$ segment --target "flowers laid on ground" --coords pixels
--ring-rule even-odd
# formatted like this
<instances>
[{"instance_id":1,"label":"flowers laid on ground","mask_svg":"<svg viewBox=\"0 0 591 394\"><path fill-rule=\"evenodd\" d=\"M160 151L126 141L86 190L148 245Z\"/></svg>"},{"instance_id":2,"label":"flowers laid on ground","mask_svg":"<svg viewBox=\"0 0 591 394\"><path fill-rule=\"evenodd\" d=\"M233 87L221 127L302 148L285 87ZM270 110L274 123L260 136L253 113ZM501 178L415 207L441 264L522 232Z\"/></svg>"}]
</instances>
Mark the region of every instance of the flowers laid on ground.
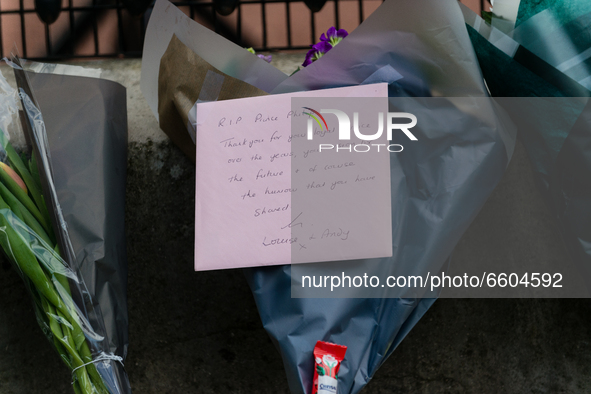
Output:
<instances>
[{"instance_id":1,"label":"flowers laid on ground","mask_svg":"<svg viewBox=\"0 0 591 394\"><path fill-rule=\"evenodd\" d=\"M14 56L7 63L13 68L20 93L7 84L0 72L0 112L7 114L0 130L0 246L4 255L24 282L31 298L39 326L72 375L72 388L76 394L131 394L131 389L123 365L127 335L127 322L125 289L126 263L123 251L114 250L111 239L121 242L124 233L113 233L112 228L123 226L122 219L107 215L107 207L100 198L88 204L78 204L78 199L97 194L110 201L109 208L123 211L123 179L110 170L123 168L126 157L127 128L124 108L111 104L125 101L125 91L115 83L92 78L72 79L62 74L43 73L44 83L38 87L39 97L33 95L36 73L26 70L18 57ZM96 91L71 97L71 88L94 87L102 82L101 97L107 105L90 113L79 111L98 96ZM27 147L32 153L17 153L4 130L9 127L14 131L21 130L26 135ZM39 108L44 104L44 113L60 118L76 119L76 125L47 127ZM95 181L95 176L89 176L83 181L61 183L72 174L90 174L89 170L102 179ZM92 149L86 149L86 134L94 136L103 133L108 144L93 139ZM17 117L15 112L6 108L17 107L22 104L24 117ZM97 164L95 157L108 158L110 168ZM61 205L58 196L66 190L68 195L67 201ZM51 154L59 158L62 167L54 168ZM103 255L91 256L89 250L96 250L99 244ZM55 139L68 140L65 145L49 144ZM103 117L108 120L103 127L96 120ZM104 179L109 179L110 188L104 188ZM63 168L77 169L71 173L63 172ZM83 157L78 154L81 148L87 153Z\"/></svg>"},{"instance_id":2,"label":"flowers laid on ground","mask_svg":"<svg viewBox=\"0 0 591 394\"><path fill-rule=\"evenodd\" d=\"M60 256L55 236L52 228L48 210L41 193L41 184L34 155L26 164L16 152L0 129L0 141L7 154L7 160L10 166L5 163L0 163L0 245L6 255L20 272L33 295L38 316L48 331L55 347L65 364L71 369L74 376L73 389L78 394L109 394L108 390L93 362L93 357L85 335L89 329L79 312L73 301L70 283L77 284L77 278Z\"/></svg>"}]
</instances>

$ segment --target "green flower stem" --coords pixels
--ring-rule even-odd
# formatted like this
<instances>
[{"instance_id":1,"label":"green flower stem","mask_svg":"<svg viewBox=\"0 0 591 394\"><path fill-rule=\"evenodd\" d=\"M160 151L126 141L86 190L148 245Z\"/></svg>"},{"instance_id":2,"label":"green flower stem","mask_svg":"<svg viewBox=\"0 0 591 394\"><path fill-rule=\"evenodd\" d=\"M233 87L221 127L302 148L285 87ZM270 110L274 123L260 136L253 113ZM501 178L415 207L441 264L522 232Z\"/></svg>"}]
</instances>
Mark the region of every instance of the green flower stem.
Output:
<instances>
[{"instance_id":1,"label":"green flower stem","mask_svg":"<svg viewBox=\"0 0 591 394\"><path fill-rule=\"evenodd\" d=\"M61 273L61 270L65 269L60 258L59 247L56 245L49 261L49 265L52 267L52 271L56 278L58 282L61 286L67 295L71 296L71 291L68 280L67 276Z\"/></svg>"},{"instance_id":2,"label":"green flower stem","mask_svg":"<svg viewBox=\"0 0 591 394\"><path fill-rule=\"evenodd\" d=\"M69 358L70 362L70 369L81 367L75 371L76 381L80 386L84 394L89 394L94 393L91 383L83 362L75 348L74 342L70 330L69 325L65 316L57 311L55 309L47 300L42 297L43 307L46 315L49 319L49 324L55 341L56 339L68 353L61 355L65 358Z\"/></svg>"},{"instance_id":3,"label":"green flower stem","mask_svg":"<svg viewBox=\"0 0 591 394\"><path fill-rule=\"evenodd\" d=\"M21 213L23 221L28 225L31 229L36 234L44 241L49 245L53 245L55 242L51 240L43 228L40 224L35 218L14 195L8 189L4 184L0 182L0 195L9 206L14 211L17 206Z\"/></svg>"},{"instance_id":4,"label":"green flower stem","mask_svg":"<svg viewBox=\"0 0 591 394\"><path fill-rule=\"evenodd\" d=\"M23 162L21 158L7 139L4 133L0 129L0 142L4 146L10 165L20 176L23 180L38 208L42 206L42 194L40 184L36 183Z\"/></svg>"},{"instance_id":5,"label":"green flower stem","mask_svg":"<svg viewBox=\"0 0 591 394\"><path fill-rule=\"evenodd\" d=\"M0 244L8 256L19 268L31 285L39 312L42 313L51 330L54 345L62 359L76 375L73 387L76 394L110 394L93 362L92 354L81 326L77 310L72 298L67 269L64 265L56 245L48 210L41 192L41 185L34 154L28 168L0 130L0 143L5 147L11 166L24 181L30 193L31 197L1 168L0 171ZM23 222L22 228L16 228L22 225L17 222L17 218Z\"/></svg>"},{"instance_id":6,"label":"green flower stem","mask_svg":"<svg viewBox=\"0 0 591 394\"><path fill-rule=\"evenodd\" d=\"M55 306L59 309L65 308L54 289L52 284L48 281L35 256L29 247L25 244L20 236L14 231L6 216L11 214L10 208L3 199L0 198L0 228L3 228L3 234L0 234L0 244L6 252L13 260L24 274L29 278L37 290L41 294Z\"/></svg>"},{"instance_id":7,"label":"green flower stem","mask_svg":"<svg viewBox=\"0 0 591 394\"><path fill-rule=\"evenodd\" d=\"M73 370L77 367L87 364L87 365L76 370L77 379L76 382L80 384L83 393L93 393L108 394L108 391L104 385L103 381L94 364L89 364L88 363L92 362L92 357L87 343L85 340L78 349L75 339L77 335L73 333L77 325L71 323L67 316L60 312L55 310L52 305L48 303L48 314L51 324L52 316L55 324L55 316L59 317L63 329L68 334L64 335L60 327L54 331L54 327L51 327L54 334L59 336L62 333L61 339L57 341L64 345L72 357L72 361L69 368ZM88 391L86 383L87 377L92 385L92 391Z\"/></svg>"},{"instance_id":8,"label":"green flower stem","mask_svg":"<svg viewBox=\"0 0 591 394\"><path fill-rule=\"evenodd\" d=\"M63 361L68 367L71 371L73 369L70 356L66 349L63 345L63 332L61 328L59 323L56 318L57 317L55 309L46 300L42 300L42 312L48 319L49 326L52 333L53 341L54 345Z\"/></svg>"},{"instance_id":9,"label":"green flower stem","mask_svg":"<svg viewBox=\"0 0 591 394\"><path fill-rule=\"evenodd\" d=\"M39 293L43 301L55 308L60 316L71 325L71 329L63 325L68 341L62 342L72 357L72 366L75 368L93 360L85 337L78 321L72 305L66 306L57 293L52 283L47 277L29 246L17 232L13 229L11 224L7 218L10 213L10 208L0 196L0 227L4 229L4 233L0 235L0 244L3 248L9 254L25 276L30 279L34 287ZM86 368L79 368L76 372L83 394L92 393L88 389L90 382ZM102 389L104 385L95 365L89 364L89 370L94 379L99 382L98 386ZM22 217L18 206L13 214L18 217ZM55 314L48 313L50 321ZM79 349L79 354L73 349ZM44 308L47 314L48 308Z\"/></svg>"},{"instance_id":10,"label":"green flower stem","mask_svg":"<svg viewBox=\"0 0 591 394\"><path fill-rule=\"evenodd\" d=\"M81 390L79 385L77 381L76 380L73 384L73 387L75 394L84 394Z\"/></svg>"},{"instance_id":11,"label":"green flower stem","mask_svg":"<svg viewBox=\"0 0 591 394\"><path fill-rule=\"evenodd\" d=\"M69 324L62 324L62 328L64 336L62 342L72 357L72 369L77 368L75 372L77 380L84 394L94 394L95 392L89 376L86 369L85 363L77 352L73 336L69 326ZM68 320L64 314L57 311L57 315L63 322Z\"/></svg>"},{"instance_id":12,"label":"green flower stem","mask_svg":"<svg viewBox=\"0 0 591 394\"><path fill-rule=\"evenodd\" d=\"M7 187L41 224L46 231L49 232L50 224L42 215L31 199L27 194L9 175L6 171L0 168L0 181Z\"/></svg>"},{"instance_id":13,"label":"green flower stem","mask_svg":"<svg viewBox=\"0 0 591 394\"><path fill-rule=\"evenodd\" d=\"M68 346L67 348L75 362L69 365L72 370L78 366L87 364L84 368L94 386L95 391L90 392L93 393L107 394L109 393L105 386L103 381L94 364L92 364L92 355L78 323L74 321L65 314L55 310L53 306L48 303L48 310L46 314L50 319L50 325L53 333L59 336L61 331L55 330L51 326L51 319L56 317L56 312L59 317L61 323L68 331L67 340ZM80 337L84 338L83 343L77 343ZM57 339L60 343L64 344L64 342ZM85 380L82 380L81 386L86 387L82 384ZM74 363L80 361L78 365ZM78 370L75 372L78 374Z\"/></svg>"}]
</instances>

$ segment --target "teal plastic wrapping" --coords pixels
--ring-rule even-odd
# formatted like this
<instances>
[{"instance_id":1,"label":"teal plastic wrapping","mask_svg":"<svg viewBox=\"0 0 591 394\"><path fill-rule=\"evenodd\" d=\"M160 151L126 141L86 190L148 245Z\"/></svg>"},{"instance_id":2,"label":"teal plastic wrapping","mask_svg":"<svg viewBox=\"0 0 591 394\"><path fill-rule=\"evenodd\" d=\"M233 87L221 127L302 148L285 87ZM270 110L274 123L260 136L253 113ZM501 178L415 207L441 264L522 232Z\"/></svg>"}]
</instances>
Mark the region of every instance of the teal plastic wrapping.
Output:
<instances>
[{"instance_id":1,"label":"teal plastic wrapping","mask_svg":"<svg viewBox=\"0 0 591 394\"><path fill-rule=\"evenodd\" d=\"M584 0L542 1L522 0L514 30L504 37L515 42L519 46L514 54L508 54L499 49L485 32L489 28L472 12L463 8L468 31L484 77L492 96L505 97L590 97L591 77L591 23L591 4ZM525 147L536 177L536 182L559 229L568 252L583 274L591 275L591 177L591 127L588 100L581 100L583 107L573 110L572 99L565 99L563 108L548 108L532 107L526 112L514 113L508 105L507 111L518 126L518 137ZM563 121L569 123L570 127L555 127L555 123Z\"/></svg>"}]
</instances>

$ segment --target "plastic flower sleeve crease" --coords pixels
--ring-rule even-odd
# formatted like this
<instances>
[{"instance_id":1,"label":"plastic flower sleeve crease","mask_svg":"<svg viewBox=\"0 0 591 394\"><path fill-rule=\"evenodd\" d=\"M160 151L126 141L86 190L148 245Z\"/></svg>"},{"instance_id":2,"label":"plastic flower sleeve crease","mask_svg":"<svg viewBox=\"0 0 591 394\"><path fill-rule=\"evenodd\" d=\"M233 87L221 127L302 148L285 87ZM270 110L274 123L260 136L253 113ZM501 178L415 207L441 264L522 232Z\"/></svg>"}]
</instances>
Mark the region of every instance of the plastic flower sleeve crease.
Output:
<instances>
[{"instance_id":1,"label":"plastic flower sleeve crease","mask_svg":"<svg viewBox=\"0 0 591 394\"><path fill-rule=\"evenodd\" d=\"M86 69L63 64L59 73L45 73L29 72L27 62L25 68L29 84L35 92L35 99L42 113L50 148L53 179L63 216L67 220L70 239L76 253L76 264L92 297L100 306L111 352L125 358L128 344L128 325L126 288L127 284L127 270L124 217L125 207L125 183L127 163L127 128L126 91L122 85L108 80L90 77Z\"/></svg>"},{"instance_id":2,"label":"plastic flower sleeve crease","mask_svg":"<svg viewBox=\"0 0 591 394\"><path fill-rule=\"evenodd\" d=\"M66 365L72 372L74 392L86 394L97 393L123 394L131 392L123 366L123 357L111 351L100 306L89 291L79 269L66 220L59 201L46 126L34 96L26 73L17 57L13 57L9 64L14 68L20 99L25 116L22 125L32 149L30 159L17 153L4 133L0 135L1 143L7 153L7 162L27 188L21 188L18 183L4 167L0 169L0 228L2 232L0 242L2 248L25 282L34 302L37 319L42 329Z\"/></svg>"}]
</instances>

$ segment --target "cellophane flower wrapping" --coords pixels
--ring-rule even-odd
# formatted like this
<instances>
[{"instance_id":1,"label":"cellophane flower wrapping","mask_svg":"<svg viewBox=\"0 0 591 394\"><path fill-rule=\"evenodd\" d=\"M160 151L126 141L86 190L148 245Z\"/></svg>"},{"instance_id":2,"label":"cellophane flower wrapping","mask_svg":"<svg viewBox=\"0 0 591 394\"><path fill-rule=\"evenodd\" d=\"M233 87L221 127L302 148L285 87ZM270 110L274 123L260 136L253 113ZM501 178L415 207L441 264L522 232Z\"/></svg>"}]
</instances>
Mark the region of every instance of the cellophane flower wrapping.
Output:
<instances>
[{"instance_id":1,"label":"cellophane flower wrapping","mask_svg":"<svg viewBox=\"0 0 591 394\"><path fill-rule=\"evenodd\" d=\"M245 84L258 95L293 92L383 82L387 82L391 108L405 98L438 97L453 103L455 98L486 99L487 93L457 1L422 0L410 2L388 0L355 30L319 59L289 77L268 64L190 20L166 0L159 0L156 4L147 30L142 68L142 91L163 129L174 140L180 138L190 145L191 107L198 102L211 72L232 81L233 90L220 90L213 100L244 97ZM498 114L490 104L484 104L481 111L473 111L461 105L450 105L436 112L445 116L436 127L423 129L415 149L409 154L391 157L394 256L369 262L382 274L405 268L442 270L447 263L454 247L504 173L514 148L513 129L498 123ZM347 353L339 371L338 393L357 393L367 384L377 370L435 301L436 293L427 298L291 298L292 266L245 269L263 324L282 356L291 393L311 393L314 368L313 348L318 340L347 346ZM419 99L412 102L425 113L429 112L425 101ZM463 127L466 119L478 120L479 127ZM170 72L173 68L183 79L177 78ZM193 143L187 150L194 151Z\"/></svg>"},{"instance_id":2,"label":"cellophane flower wrapping","mask_svg":"<svg viewBox=\"0 0 591 394\"><path fill-rule=\"evenodd\" d=\"M21 187L2 172L0 188L0 244L4 253L21 276L31 295L39 325L58 353L61 360L72 372L72 386L75 393L124 394L132 392L123 366L128 346L127 300L126 296L127 270L124 231L124 205L127 141L126 97L124 88L116 83L89 76L97 73L77 67L26 64L14 56L8 63L14 68L18 92L4 95L5 99L19 97L22 110L22 127L29 150L19 155L11 144L7 133L0 134L6 165L10 166L24 182L26 187Z\"/></svg>"},{"instance_id":3,"label":"cellophane flower wrapping","mask_svg":"<svg viewBox=\"0 0 591 394\"><path fill-rule=\"evenodd\" d=\"M511 100L504 99L507 111L519 128L517 134L527 153L535 175L535 180L559 229L568 252L584 277L588 290L591 271L591 146L591 122L589 99L591 95L591 66L589 54L591 46L591 3L581 0L542 2L522 0L515 25L510 31L500 32L492 25L487 24L478 16L464 7L463 11L468 31L486 81L492 96L516 98L522 102L529 99L533 104L528 106L520 105L520 111L512 110Z\"/></svg>"}]
</instances>

